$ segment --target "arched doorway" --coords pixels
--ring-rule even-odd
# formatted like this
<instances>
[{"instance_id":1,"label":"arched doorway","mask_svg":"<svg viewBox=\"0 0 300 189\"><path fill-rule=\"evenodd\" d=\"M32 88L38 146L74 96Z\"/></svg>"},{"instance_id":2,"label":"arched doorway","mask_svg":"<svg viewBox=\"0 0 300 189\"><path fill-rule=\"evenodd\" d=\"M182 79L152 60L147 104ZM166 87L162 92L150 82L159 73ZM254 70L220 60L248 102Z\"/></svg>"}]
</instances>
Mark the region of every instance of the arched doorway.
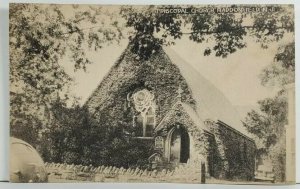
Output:
<instances>
[{"instance_id":1,"label":"arched doorway","mask_svg":"<svg viewBox=\"0 0 300 189\"><path fill-rule=\"evenodd\" d=\"M175 126L170 132L169 139L170 141L169 146L170 144L169 150L170 148L169 159L170 163L176 163L174 164L182 163L186 163L190 156L190 141L189 136L186 130L186 129L181 126Z\"/></svg>"}]
</instances>

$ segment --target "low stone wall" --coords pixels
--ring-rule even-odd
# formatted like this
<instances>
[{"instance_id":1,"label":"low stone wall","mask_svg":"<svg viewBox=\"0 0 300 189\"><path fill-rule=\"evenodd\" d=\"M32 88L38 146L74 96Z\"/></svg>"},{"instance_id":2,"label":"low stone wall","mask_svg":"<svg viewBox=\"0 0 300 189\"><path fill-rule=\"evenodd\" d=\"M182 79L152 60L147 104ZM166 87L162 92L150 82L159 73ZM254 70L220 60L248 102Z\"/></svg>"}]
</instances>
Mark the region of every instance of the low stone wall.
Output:
<instances>
[{"instance_id":1,"label":"low stone wall","mask_svg":"<svg viewBox=\"0 0 300 189\"><path fill-rule=\"evenodd\" d=\"M126 169L122 167L120 168L115 167L111 166L100 166L96 167L91 165L90 166L76 165L72 164L72 165L56 163L45 163L46 167L49 177L55 178L56 181L64 180L64 182L78 182L82 181L99 182L168 182L191 183L201 183L201 166L196 166L196 163L181 164L173 170L169 170L165 169L159 171L155 169L153 170L141 169L137 168L133 169L130 168Z\"/></svg>"}]
</instances>

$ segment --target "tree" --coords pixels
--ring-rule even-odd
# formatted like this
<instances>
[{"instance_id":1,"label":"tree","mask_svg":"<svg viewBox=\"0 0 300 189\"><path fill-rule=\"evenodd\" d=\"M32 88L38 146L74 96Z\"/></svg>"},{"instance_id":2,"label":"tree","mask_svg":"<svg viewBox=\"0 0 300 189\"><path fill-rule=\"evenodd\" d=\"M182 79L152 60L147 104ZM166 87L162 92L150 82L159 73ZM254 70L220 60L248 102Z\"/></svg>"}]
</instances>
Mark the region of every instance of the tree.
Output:
<instances>
[{"instance_id":1,"label":"tree","mask_svg":"<svg viewBox=\"0 0 300 189\"><path fill-rule=\"evenodd\" d=\"M83 152L83 147L85 142L84 133L87 127L85 125L87 117L86 116L87 113L86 110L77 105L74 107L66 107L66 105L58 99L51 107L51 111L53 115L53 119L52 123L51 128L46 130L42 139L43 145L41 145L40 150L45 160L49 162L62 162L71 164L72 163L76 164L81 163L81 159Z\"/></svg>"},{"instance_id":2,"label":"tree","mask_svg":"<svg viewBox=\"0 0 300 189\"><path fill-rule=\"evenodd\" d=\"M257 147L257 158L267 157L271 159L275 175L276 182L284 182L285 180L285 126L287 123L287 103L286 94L281 92L273 98L267 98L258 102L260 108L260 112L252 110L252 111L248 113L244 123L245 126L250 133L254 134Z\"/></svg>"},{"instance_id":3,"label":"tree","mask_svg":"<svg viewBox=\"0 0 300 189\"><path fill-rule=\"evenodd\" d=\"M287 101L286 92L284 88L285 85L294 82L295 70L295 48L294 43L290 43L282 47L280 47L274 59L275 61L269 66L263 70L260 77L263 85L279 86L281 89L274 98L267 98L258 102L260 108L260 112L252 110L252 111L248 113L245 119L244 125L250 133L254 134L258 149L257 153L258 157L267 156L272 160L275 175L277 181L281 182L285 181L285 141L286 136L285 133L285 126L287 123Z\"/></svg>"},{"instance_id":4,"label":"tree","mask_svg":"<svg viewBox=\"0 0 300 189\"><path fill-rule=\"evenodd\" d=\"M265 86L269 86L273 87L276 86L283 87L288 84L290 83L294 83L295 79L295 43L293 42L279 48L277 53L274 58L274 62L264 69L260 75L262 85Z\"/></svg>"},{"instance_id":5,"label":"tree","mask_svg":"<svg viewBox=\"0 0 300 189\"><path fill-rule=\"evenodd\" d=\"M53 123L53 113L51 107L58 98L63 102L73 97L68 92L68 88L72 81L63 68L58 62L63 57L68 55L74 63L74 70L85 69L91 62L86 56L86 47L97 50L107 43L121 39L122 35L117 24L111 24L111 27L104 27L103 19L111 15L108 13L104 13L100 7L86 7L83 10L76 6L69 7L74 15L68 16L65 12L64 6L60 5L24 4L11 4L9 13L10 19L9 31L10 37L9 45L10 51L10 72L11 108L10 112L11 116L11 134L17 137L22 138L34 145L38 144L39 133L43 133L45 129L50 128ZM103 27L97 30L81 30L80 27L99 24Z\"/></svg>"},{"instance_id":6,"label":"tree","mask_svg":"<svg viewBox=\"0 0 300 189\"><path fill-rule=\"evenodd\" d=\"M215 13L221 6L210 6L206 7L200 6L174 6L169 5L167 6L150 6L140 7L124 6L121 10L121 15L125 18L127 27L133 28L133 33L129 37L132 44L132 51L139 56L136 58L146 59L154 53L163 45L171 45L175 42L171 40L179 39L184 35L189 35L189 39L195 42L200 43L211 41L214 43L213 47L207 47L204 51L204 55L209 55L214 51L216 56L224 58L240 49L245 48L247 45L243 38L248 35L252 36L259 42L263 48L267 48L270 42L280 40L283 36L285 32L294 32L294 16L292 6L274 6L275 12L265 11L253 13L231 13L225 12ZM207 11L197 14L175 14L165 13L162 9L173 9L175 8L179 9L184 8L191 10L195 10L200 8L214 11ZM226 8L243 8L243 6L232 5ZM266 6L256 5L257 8L271 8Z\"/></svg>"},{"instance_id":7,"label":"tree","mask_svg":"<svg viewBox=\"0 0 300 189\"><path fill-rule=\"evenodd\" d=\"M77 106L73 108L67 108L60 102L56 102L52 107L54 112L55 122L49 130L45 131L45 136L42 140L43 144L39 149L45 161L50 162L57 162L71 164L78 164L89 165L91 164L95 166L105 165L121 167L145 167L148 162L148 158L153 152L150 144L139 140L130 138L128 135L124 134L123 125L118 125L114 126L108 125L102 125L94 119L90 119L91 115L85 106L81 107Z\"/></svg>"},{"instance_id":8,"label":"tree","mask_svg":"<svg viewBox=\"0 0 300 189\"><path fill-rule=\"evenodd\" d=\"M253 110L248 113L248 117L246 117L245 125L249 132L254 134L259 139L261 143L259 143L258 147L259 153L263 153L267 152L272 145L276 144L278 140L284 136L285 132L284 126L287 122L286 111L287 113L287 103L285 95L282 91L273 98L267 98L258 102L260 109L261 113Z\"/></svg>"}]
</instances>

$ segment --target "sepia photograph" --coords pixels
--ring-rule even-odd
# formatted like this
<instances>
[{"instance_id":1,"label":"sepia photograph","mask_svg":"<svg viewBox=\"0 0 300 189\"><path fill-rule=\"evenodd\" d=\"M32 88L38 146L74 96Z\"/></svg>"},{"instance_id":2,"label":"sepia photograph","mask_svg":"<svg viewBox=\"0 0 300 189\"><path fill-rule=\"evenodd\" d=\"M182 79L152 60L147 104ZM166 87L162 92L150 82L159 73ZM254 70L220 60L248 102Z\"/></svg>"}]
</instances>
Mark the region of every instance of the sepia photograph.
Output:
<instances>
[{"instance_id":1,"label":"sepia photograph","mask_svg":"<svg viewBox=\"0 0 300 189\"><path fill-rule=\"evenodd\" d=\"M294 4L277 4L146 5L109 5L9 3L9 45L10 145L9 170L10 182L33 183L37 182L62 183L94 182L115 183L178 183L201 184L295 184L295 144L295 47Z\"/></svg>"}]
</instances>

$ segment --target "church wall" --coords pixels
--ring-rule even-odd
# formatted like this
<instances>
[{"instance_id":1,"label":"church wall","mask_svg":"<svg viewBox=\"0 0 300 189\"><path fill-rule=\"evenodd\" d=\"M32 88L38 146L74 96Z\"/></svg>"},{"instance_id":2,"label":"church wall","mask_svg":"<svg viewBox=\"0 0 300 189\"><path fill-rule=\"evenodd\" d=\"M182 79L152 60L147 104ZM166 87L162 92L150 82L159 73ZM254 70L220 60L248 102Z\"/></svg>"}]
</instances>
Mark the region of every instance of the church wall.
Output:
<instances>
[{"instance_id":1,"label":"church wall","mask_svg":"<svg viewBox=\"0 0 300 189\"><path fill-rule=\"evenodd\" d=\"M216 178L224 178L224 162L222 161L222 157L219 150L218 149L218 145L215 139L215 136L213 135L208 135L208 139L209 147L207 153L207 171L209 175L210 176Z\"/></svg>"},{"instance_id":2,"label":"church wall","mask_svg":"<svg viewBox=\"0 0 300 189\"><path fill-rule=\"evenodd\" d=\"M217 146L217 150L213 151L216 159L214 161L218 164L218 168L216 168L215 172L215 176L221 178L232 180L251 180L254 178L255 166L255 153L256 147L254 141L243 135L237 131L233 129L228 126L218 122L213 130L214 134L214 142L212 139L211 142L216 144L210 146ZM219 165L221 165L221 170L219 166Z\"/></svg>"},{"instance_id":3,"label":"church wall","mask_svg":"<svg viewBox=\"0 0 300 189\"><path fill-rule=\"evenodd\" d=\"M90 97L86 103L86 105L91 113L96 115L100 112L107 111L107 109L115 109L115 105L124 105L123 113L118 113L112 114L112 118L104 122L115 122L115 120L127 122L124 118L124 114L130 108L124 104L128 103L127 100L127 95L130 95L138 90L145 89L149 90L155 97L154 101L157 106L156 113L156 123L159 123L172 106L176 101L176 95L179 85L182 89L182 100L187 103L191 104L191 105L196 103L192 97L191 92L185 80L181 75L179 69L174 65L163 51L159 51L147 61L142 62L135 59L131 53L127 52L121 57L120 61L115 64L110 71ZM126 117L132 118L131 115L125 116Z\"/></svg>"},{"instance_id":4,"label":"church wall","mask_svg":"<svg viewBox=\"0 0 300 189\"><path fill-rule=\"evenodd\" d=\"M196 148L195 149L195 144L197 141L196 142L192 134L190 133L189 132L190 142L190 160L193 160L197 159L197 153L198 155Z\"/></svg>"}]
</instances>

